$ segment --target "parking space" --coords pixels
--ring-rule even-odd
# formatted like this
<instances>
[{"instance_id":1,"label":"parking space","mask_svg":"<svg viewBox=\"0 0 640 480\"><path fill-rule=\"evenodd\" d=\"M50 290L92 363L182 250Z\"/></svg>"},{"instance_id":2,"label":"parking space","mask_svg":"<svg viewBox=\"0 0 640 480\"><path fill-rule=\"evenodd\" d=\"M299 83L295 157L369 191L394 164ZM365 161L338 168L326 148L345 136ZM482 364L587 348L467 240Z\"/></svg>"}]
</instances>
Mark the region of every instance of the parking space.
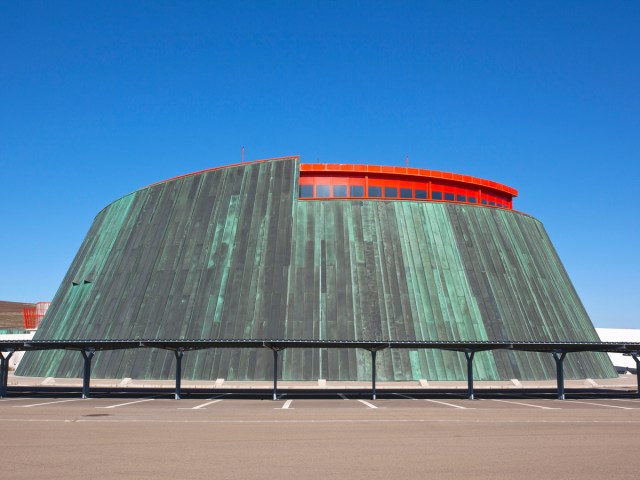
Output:
<instances>
[{"instance_id":1,"label":"parking space","mask_svg":"<svg viewBox=\"0 0 640 480\"><path fill-rule=\"evenodd\" d=\"M279 410L294 412L371 411L424 412L428 413L448 411L469 412L476 411L520 411L527 410L539 412L586 410L590 411L609 410L635 414L640 412L640 400L627 392L608 393L579 391L570 393L566 400L557 400L551 392L524 392L520 393L488 392L481 393L476 400L470 400L458 393L435 393L415 391L403 392L386 391L378 393L376 400L372 400L370 392L363 390L342 392L286 391L279 394L277 400L272 400L272 391L229 391L217 393L195 392L184 392L181 400L175 400L173 392L165 390L155 391L150 389L142 391L94 391L89 399L80 398L77 391L70 390L50 391L25 391L16 393L11 397L0 399L0 412L6 414L11 410L42 410L72 413L76 410L92 409L107 412L145 412L149 415L167 411L196 412L255 412Z\"/></svg>"}]
</instances>

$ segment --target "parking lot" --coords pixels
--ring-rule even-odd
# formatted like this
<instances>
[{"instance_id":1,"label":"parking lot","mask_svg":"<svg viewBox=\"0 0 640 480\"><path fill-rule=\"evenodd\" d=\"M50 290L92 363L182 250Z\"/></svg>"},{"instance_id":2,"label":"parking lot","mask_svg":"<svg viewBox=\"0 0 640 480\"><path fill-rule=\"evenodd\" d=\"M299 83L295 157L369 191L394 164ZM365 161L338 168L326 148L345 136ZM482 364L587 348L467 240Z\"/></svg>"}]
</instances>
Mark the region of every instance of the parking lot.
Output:
<instances>
[{"instance_id":1,"label":"parking lot","mask_svg":"<svg viewBox=\"0 0 640 480\"><path fill-rule=\"evenodd\" d=\"M640 427L640 401L632 391L571 390L566 401L554 400L554 391L506 392L478 391L478 400L465 399L463 393L382 390L372 401L367 390L317 392L300 390L282 392L277 400L272 400L270 390L232 390L215 392L185 391L181 400L175 400L170 389L138 390L96 389L88 400L79 398L78 389L26 389L13 390L10 397L0 400L0 423L3 433L3 467L12 477L81 478L115 475L126 478L202 478L260 478L276 476L315 478L388 478L393 476L447 478L547 478L553 474L562 478L636 478L640 463L634 449Z\"/></svg>"}]
</instances>

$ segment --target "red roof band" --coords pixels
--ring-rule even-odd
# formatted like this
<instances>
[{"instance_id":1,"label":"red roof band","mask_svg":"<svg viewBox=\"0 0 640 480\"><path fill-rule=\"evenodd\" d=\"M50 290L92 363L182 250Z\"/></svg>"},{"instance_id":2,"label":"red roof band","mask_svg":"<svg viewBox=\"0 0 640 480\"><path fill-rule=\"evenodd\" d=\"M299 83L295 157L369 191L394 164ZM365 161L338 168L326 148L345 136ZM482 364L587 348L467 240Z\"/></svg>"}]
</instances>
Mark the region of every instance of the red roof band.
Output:
<instances>
[{"instance_id":1,"label":"red roof band","mask_svg":"<svg viewBox=\"0 0 640 480\"><path fill-rule=\"evenodd\" d=\"M433 201L474 204L497 208L512 209L513 198L519 194L515 189L492 181L459 174L414 168L345 164L300 164L300 187L299 196L300 200L352 199L356 198L367 199Z\"/></svg>"},{"instance_id":2,"label":"red roof band","mask_svg":"<svg viewBox=\"0 0 640 480\"><path fill-rule=\"evenodd\" d=\"M447 202L473 204L497 208L512 209L514 197L518 196L518 191L508 186L488 180L470 176L432 170L403 167L382 166L351 164L300 164L299 200L356 199L405 200ZM300 158L296 156L287 156L228 165L195 172L169 179L159 183L215 170L262 162Z\"/></svg>"}]
</instances>

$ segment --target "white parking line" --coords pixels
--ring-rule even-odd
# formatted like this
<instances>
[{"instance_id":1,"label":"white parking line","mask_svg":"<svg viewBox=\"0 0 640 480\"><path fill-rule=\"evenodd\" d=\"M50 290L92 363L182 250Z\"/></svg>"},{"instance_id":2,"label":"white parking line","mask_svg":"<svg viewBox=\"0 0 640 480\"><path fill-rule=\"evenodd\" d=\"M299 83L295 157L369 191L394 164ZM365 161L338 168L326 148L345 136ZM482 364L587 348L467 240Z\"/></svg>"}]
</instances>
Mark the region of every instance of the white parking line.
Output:
<instances>
[{"instance_id":1,"label":"white parking line","mask_svg":"<svg viewBox=\"0 0 640 480\"><path fill-rule=\"evenodd\" d=\"M103 407L97 407L95 408L104 409L111 409L123 406L134 404L151 401L156 399L156 398L160 396L161 395L156 395L156 396L140 400L114 405Z\"/></svg>"},{"instance_id":2,"label":"white parking line","mask_svg":"<svg viewBox=\"0 0 640 480\"><path fill-rule=\"evenodd\" d=\"M13 398L4 398L0 399L0 403L15 401L24 400L38 400L38 398L34 397L15 397Z\"/></svg>"},{"instance_id":3,"label":"white parking line","mask_svg":"<svg viewBox=\"0 0 640 480\"><path fill-rule=\"evenodd\" d=\"M286 401L281 408L282 409L289 409L290 406L293 400L290 399Z\"/></svg>"},{"instance_id":4,"label":"white parking line","mask_svg":"<svg viewBox=\"0 0 640 480\"><path fill-rule=\"evenodd\" d=\"M340 393L338 393L338 396L342 398L344 400L349 400L344 394Z\"/></svg>"},{"instance_id":5,"label":"white parking line","mask_svg":"<svg viewBox=\"0 0 640 480\"><path fill-rule=\"evenodd\" d=\"M569 400L568 402L575 403L583 404L613 408L629 410L634 410L638 408L623 407L621 406L603 404L588 402L572 400ZM567 400L565 400L562 402L567 402ZM561 401L563 400L555 400L557 401Z\"/></svg>"},{"instance_id":6,"label":"white parking line","mask_svg":"<svg viewBox=\"0 0 640 480\"><path fill-rule=\"evenodd\" d=\"M375 409L379 408L378 407L364 400L357 400L370 408Z\"/></svg>"},{"instance_id":7,"label":"white parking line","mask_svg":"<svg viewBox=\"0 0 640 480\"><path fill-rule=\"evenodd\" d=\"M404 398L414 400L418 400L415 398L407 395L396 393L393 394L395 395Z\"/></svg>"},{"instance_id":8,"label":"white parking line","mask_svg":"<svg viewBox=\"0 0 640 480\"><path fill-rule=\"evenodd\" d=\"M455 408L460 409L473 409L475 408L469 407L465 407L440 401L429 399L425 399L425 401L441 404Z\"/></svg>"},{"instance_id":9,"label":"white parking line","mask_svg":"<svg viewBox=\"0 0 640 480\"><path fill-rule=\"evenodd\" d=\"M561 409L557 407L548 407L537 405L519 402L496 399L490 399L490 400L498 402L502 402L512 404L520 405L525 406L542 409L549 410Z\"/></svg>"},{"instance_id":10,"label":"white parking line","mask_svg":"<svg viewBox=\"0 0 640 480\"><path fill-rule=\"evenodd\" d=\"M231 394L227 393L225 394L220 395L207 399L211 401L209 401L203 404L198 405L194 407L188 408L179 408L177 409L184 410L192 410L203 409L208 406L219 402L222 401L222 397L226 396Z\"/></svg>"},{"instance_id":11,"label":"white parking line","mask_svg":"<svg viewBox=\"0 0 640 480\"><path fill-rule=\"evenodd\" d=\"M629 402L638 404L640 403L640 399L611 399L609 400L616 401Z\"/></svg>"},{"instance_id":12,"label":"white parking line","mask_svg":"<svg viewBox=\"0 0 640 480\"><path fill-rule=\"evenodd\" d=\"M26 405L14 405L14 407L19 408L27 408L47 405L61 403L78 401L89 400L87 399L77 398L75 399L71 399L61 400L49 402L41 403Z\"/></svg>"}]
</instances>

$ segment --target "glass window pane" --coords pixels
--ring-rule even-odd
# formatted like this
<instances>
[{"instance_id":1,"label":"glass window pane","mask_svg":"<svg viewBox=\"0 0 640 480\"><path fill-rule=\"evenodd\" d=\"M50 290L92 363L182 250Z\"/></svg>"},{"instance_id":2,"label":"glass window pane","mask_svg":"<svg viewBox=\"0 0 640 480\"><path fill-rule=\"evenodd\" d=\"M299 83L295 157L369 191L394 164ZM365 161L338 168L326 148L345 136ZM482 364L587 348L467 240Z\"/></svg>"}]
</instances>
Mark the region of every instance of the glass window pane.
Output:
<instances>
[{"instance_id":1,"label":"glass window pane","mask_svg":"<svg viewBox=\"0 0 640 480\"><path fill-rule=\"evenodd\" d=\"M495 206L495 202L494 201L490 201L489 204L491 206Z\"/></svg>"},{"instance_id":2,"label":"glass window pane","mask_svg":"<svg viewBox=\"0 0 640 480\"><path fill-rule=\"evenodd\" d=\"M425 190L416 190L415 193L415 198L422 199L426 199L427 197L427 191Z\"/></svg>"},{"instance_id":3,"label":"glass window pane","mask_svg":"<svg viewBox=\"0 0 640 480\"><path fill-rule=\"evenodd\" d=\"M453 193L445 193L445 197L444 195L445 200L450 201L454 201L454 197L455 198Z\"/></svg>"},{"instance_id":4,"label":"glass window pane","mask_svg":"<svg viewBox=\"0 0 640 480\"><path fill-rule=\"evenodd\" d=\"M350 187L350 197L363 197L364 195L364 187L360 185L353 185L351 186Z\"/></svg>"},{"instance_id":5,"label":"glass window pane","mask_svg":"<svg viewBox=\"0 0 640 480\"><path fill-rule=\"evenodd\" d=\"M400 191L400 197L403 198L412 198L412 189L408 188L401 188Z\"/></svg>"},{"instance_id":6,"label":"glass window pane","mask_svg":"<svg viewBox=\"0 0 640 480\"><path fill-rule=\"evenodd\" d=\"M457 195L456 197L456 201L459 202L466 202L466 196L462 195Z\"/></svg>"},{"instance_id":7,"label":"glass window pane","mask_svg":"<svg viewBox=\"0 0 640 480\"><path fill-rule=\"evenodd\" d=\"M468 197L468 202L471 203L477 203L477 201L476 197Z\"/></svg>"},{"instance_id":8,"label":"glass window pane","mask_svg":"<svg viewBox=\"0 0 640 480\"><path fill-rule=\"evenodd\" d=\"M326 198L330 197L330 185L316 185L316 198Z\"/></svg>"},{"instance_id":9,"label":"glass window pane","mask_svg":"<svg viewBox=\"0 0 640 480\"><path fill-rule=\"evenodd\" d=\"M300 185L299 194L299 198L313 198L313 185Z\"/></svg>"},{"instance_id":10,"label":"glass window pane","mask_svg":"<svg viewBox=\"0 0 640 480\"><path fill-rule=\"evenodd\" d=\"M487 205L487 200L483 199L481 203L484 205Z\"/></svg>"},{"instance_id":11,"label":"glass window pane","mask_svg":"<svg viewBox=\"0 0 640 480\"><path fill-rule=\"evenodd\" d=\"M397 188L393 187L385 187L384 192L385 190L385 197L388 198L397 198L398 194L397 192Z\"/></svg>"},{"instance_id":12,"label":"glass window pane","mask_svg":"<svg viewBox=\"0 0 640 480\"><path fill-rule=\"evenodd\" d=\"M368 189L368 196L371 197L382 197L382 188L378 186L369 186Z\"/></svg>"},{"instance_id":13,"label":"glass window pane","mask_svg":"<svg viewBox=\"0 0 640 480\"><path fill-rule=\"evenodd\" d=\"M347 195L347 189L346 185L335 185L333 188L333 196L336 197L346 197Z\"/></svg>"},{"instance_id":14,"label":"glass window pane","mask_svg":"<svg viewBox=\"0 0 640 480\"><path fill-rule=\"evenodd\" d=\"M432 199L435 200L442 200L442 192L433 191L432 194Z\"/></svg>"}]
</instances>

